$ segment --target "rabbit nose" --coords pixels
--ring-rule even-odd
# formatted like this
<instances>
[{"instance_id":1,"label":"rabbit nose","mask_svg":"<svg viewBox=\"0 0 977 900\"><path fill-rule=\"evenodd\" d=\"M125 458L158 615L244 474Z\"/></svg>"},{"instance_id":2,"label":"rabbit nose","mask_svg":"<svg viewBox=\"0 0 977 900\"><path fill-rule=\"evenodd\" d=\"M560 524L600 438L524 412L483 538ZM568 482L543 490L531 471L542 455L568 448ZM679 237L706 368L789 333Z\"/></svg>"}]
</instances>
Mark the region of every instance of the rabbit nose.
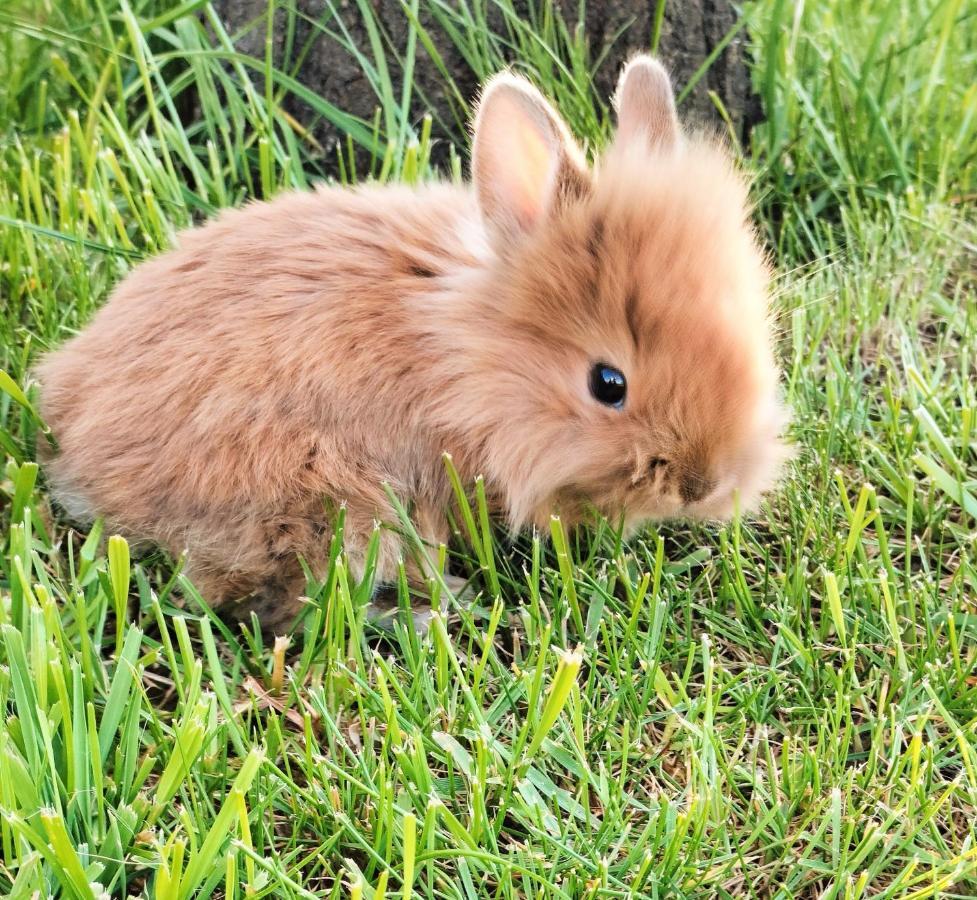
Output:
<instances>
[{"instance_id":1,"label":"rabbit nose","mask_svg":"<svg viewBox=\"0 0 977 900\"><path fill-rule=\"evenodd\" d=\"M683 473L679 485L679 493L682 500L686 505L701 501L711 493L716 486L716 480L694 472Z\"/></svg>"}]
</instances>

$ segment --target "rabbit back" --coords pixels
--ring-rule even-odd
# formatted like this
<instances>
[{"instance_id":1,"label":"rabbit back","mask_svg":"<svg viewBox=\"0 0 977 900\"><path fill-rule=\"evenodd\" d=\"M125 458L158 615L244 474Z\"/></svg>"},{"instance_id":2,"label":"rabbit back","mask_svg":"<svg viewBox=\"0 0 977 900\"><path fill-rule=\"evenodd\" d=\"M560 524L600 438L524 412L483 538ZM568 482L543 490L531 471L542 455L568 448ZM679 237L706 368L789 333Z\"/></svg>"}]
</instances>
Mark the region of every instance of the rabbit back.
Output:
<instances>
[{"instance_id":1,"label":"rabbit back","mask_svg":"<svg viewBox=\"0 0 977 900\"><path fill-rule=\"evenodd\" d=\"M425 325L411 313L409 298L450 278L471 257L473 204L465 189L434 185L416 192L405 188L331 189L292 194L225 213L214 222L181 235L176 248L135 268L85 330L39 364L43 416L57 437L60 451L47 465L55 497L77 519L103 515L114 529L164 545L176 554L190 548L191 570L204 580L212 571L235 594L234 572L255 583L279 577L286 559L298 552L314 561L326 552L331 522L329 508L345 502L365 517L385 507L382 481L413 494L418 479L432 484L442 447L419 419L426 386Z\"/></svg>"}]
</instances>

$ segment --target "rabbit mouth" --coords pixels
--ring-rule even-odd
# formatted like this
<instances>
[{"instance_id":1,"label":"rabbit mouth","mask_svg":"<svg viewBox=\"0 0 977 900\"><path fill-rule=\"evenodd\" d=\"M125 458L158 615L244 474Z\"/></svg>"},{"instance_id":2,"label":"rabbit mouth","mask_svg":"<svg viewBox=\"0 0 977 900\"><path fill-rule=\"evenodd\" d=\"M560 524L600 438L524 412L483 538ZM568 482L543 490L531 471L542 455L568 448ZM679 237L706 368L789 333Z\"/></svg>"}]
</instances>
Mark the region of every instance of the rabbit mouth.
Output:
<instances>
[{"instance_id":1,"label":"rabbit mouth","mask_svg":"<svg viewBox=\"0 0 977 900\"><path fill-rule=\"evenodd\" d=\"M748 514L756 509L764 495L775 488L783 468L793 455L792 448L779 437L768 442L749 460L749 465L734 476L729 476L722 480L714 491L700 502L692 505L689 510L690 516L696 519L718 521L728 520L738 514Z\"/></svg>"}]
</instances>

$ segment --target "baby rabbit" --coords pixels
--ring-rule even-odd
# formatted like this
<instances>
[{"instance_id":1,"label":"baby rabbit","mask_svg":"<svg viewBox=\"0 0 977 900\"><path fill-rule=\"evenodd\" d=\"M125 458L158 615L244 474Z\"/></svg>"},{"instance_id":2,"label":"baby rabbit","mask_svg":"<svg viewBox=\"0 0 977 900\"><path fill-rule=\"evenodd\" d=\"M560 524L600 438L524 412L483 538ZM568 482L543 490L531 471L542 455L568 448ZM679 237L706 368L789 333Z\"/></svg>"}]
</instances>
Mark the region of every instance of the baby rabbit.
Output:
<instances>
[{"instance_id":1,"label":"baby rabbit","mask_svg":"<svg viewBox=\"0 0 977 900\"><path fill-rule=\"evenodd\" d=\"M558 514L573 523L594 510L629 528L662 517L725 517L733 511L735 493L745 509L772 483L783 455L781 407L768 310L768 270L749 223L745 187L720 148L680 133L669 77L656 60L641 55L626 65L615 97L619 131L592 172L560 117L534 87L511 73L498 74L486 85L474 120L473 185L323 187L250 204L179 236L177 248L135 268L85 330L39 364L42 412L60 447L46 464L55 497L76 518L104 516L109 527L187 555L187 573L208 601L238 614L254 609L268 629L283 629L298 610L304 582L299 556L321 575L338 507L346 505L345 546L352 572L359 576L375 522L397 523L382 483L404 499L420 536L434 547L448 538L446 515L453 498L441 455L448 451L464 480L483 474L489 496L513 530ZM377 581L393 581L407 549L397 529L381 531ZM422 561L410 559L407 572L416 584L428 575Z\"/></svg>"}]
</instances>

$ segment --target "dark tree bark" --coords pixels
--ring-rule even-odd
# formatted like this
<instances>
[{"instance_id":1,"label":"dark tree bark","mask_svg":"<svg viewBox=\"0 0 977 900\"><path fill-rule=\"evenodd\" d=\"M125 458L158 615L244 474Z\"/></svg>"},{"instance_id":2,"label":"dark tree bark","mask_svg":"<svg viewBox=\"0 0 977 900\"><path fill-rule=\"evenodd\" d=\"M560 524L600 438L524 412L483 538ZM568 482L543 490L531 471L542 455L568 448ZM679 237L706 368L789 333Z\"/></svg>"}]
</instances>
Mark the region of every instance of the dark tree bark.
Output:
<instances>
[{"instance_id":1,"label":"dark tree bark","mask_svg":"<svg viewBox=\"0 0 977 900\"><path fill-rule=\"evenodd\" d=\"M678 91L685 86L713 51L738 24L738 16L730 0L666 0L658 54L669 70ZM711 89L719 97L732 121L738 137L742 139L760 118L759 98L753 93L745 52L745 32L740 29L717 57L684 103L681 112L683 118L707 126L723 128L724 124L708 94ZM595 75L598 93L608 97L612 93L622 63L631 53L649 48L658 0L592 0L586 8L586 30L594 54L615 41L606 60ZM556 0L567 16L575 15L576 3L572 0ZM613 37L623 30L616 42Z\"/></svg>"},{"instance_id":2,"label":"dark tree bark","mask_svg":"<svg viewBox=\"0 0 977 900\"><path fill-rule=\"evenodd\" d=\"M326 32L345 31L348 38L371 63L370 38L355 0L338 0L334 4L341 26L325 0L293 0L297 12L290 55L286 46L286 11L278 9L273 36L274 63L292 73L297 58L302 58L294 73L298 80L344 111L371 121L379 100L356 57ZM658 0L590 0L585 11L585 32L592 59L604 58L594 78L598 96L610 98L623 61L636 51L650 48ZM658 51L680 90L738 21L731 0L667 0ZM707 92L714 90L724 105L741 140L759 117L759 102L753 92L744 53L744 35L741 31L720 53L679 110L685 120L719 130L727 130ZM429 109L435 115L435 132L459 139L463 133L465 112L455 100L430 56L419 41L416 49L414 111L418 117ZM267 0L217 0L216 6L241 51L260 57L264 56ZM443 28L422 8L421 17L462 97L469 102L478 90L479 78ZM396 92L401 88L401 71L395 59L402 56L410 26L399 0L369 0L389 42L386 50ZM291 96L285 107L307 126L324 147L332 147L338 135L337 130ZM553 0L553 5L571 23L576 21L579 0ZM499 9L489 2L489 27L504 34L505 24ZM547 0L515 0L516 8L541 7Z\"/></svg>"}]
</instances>

